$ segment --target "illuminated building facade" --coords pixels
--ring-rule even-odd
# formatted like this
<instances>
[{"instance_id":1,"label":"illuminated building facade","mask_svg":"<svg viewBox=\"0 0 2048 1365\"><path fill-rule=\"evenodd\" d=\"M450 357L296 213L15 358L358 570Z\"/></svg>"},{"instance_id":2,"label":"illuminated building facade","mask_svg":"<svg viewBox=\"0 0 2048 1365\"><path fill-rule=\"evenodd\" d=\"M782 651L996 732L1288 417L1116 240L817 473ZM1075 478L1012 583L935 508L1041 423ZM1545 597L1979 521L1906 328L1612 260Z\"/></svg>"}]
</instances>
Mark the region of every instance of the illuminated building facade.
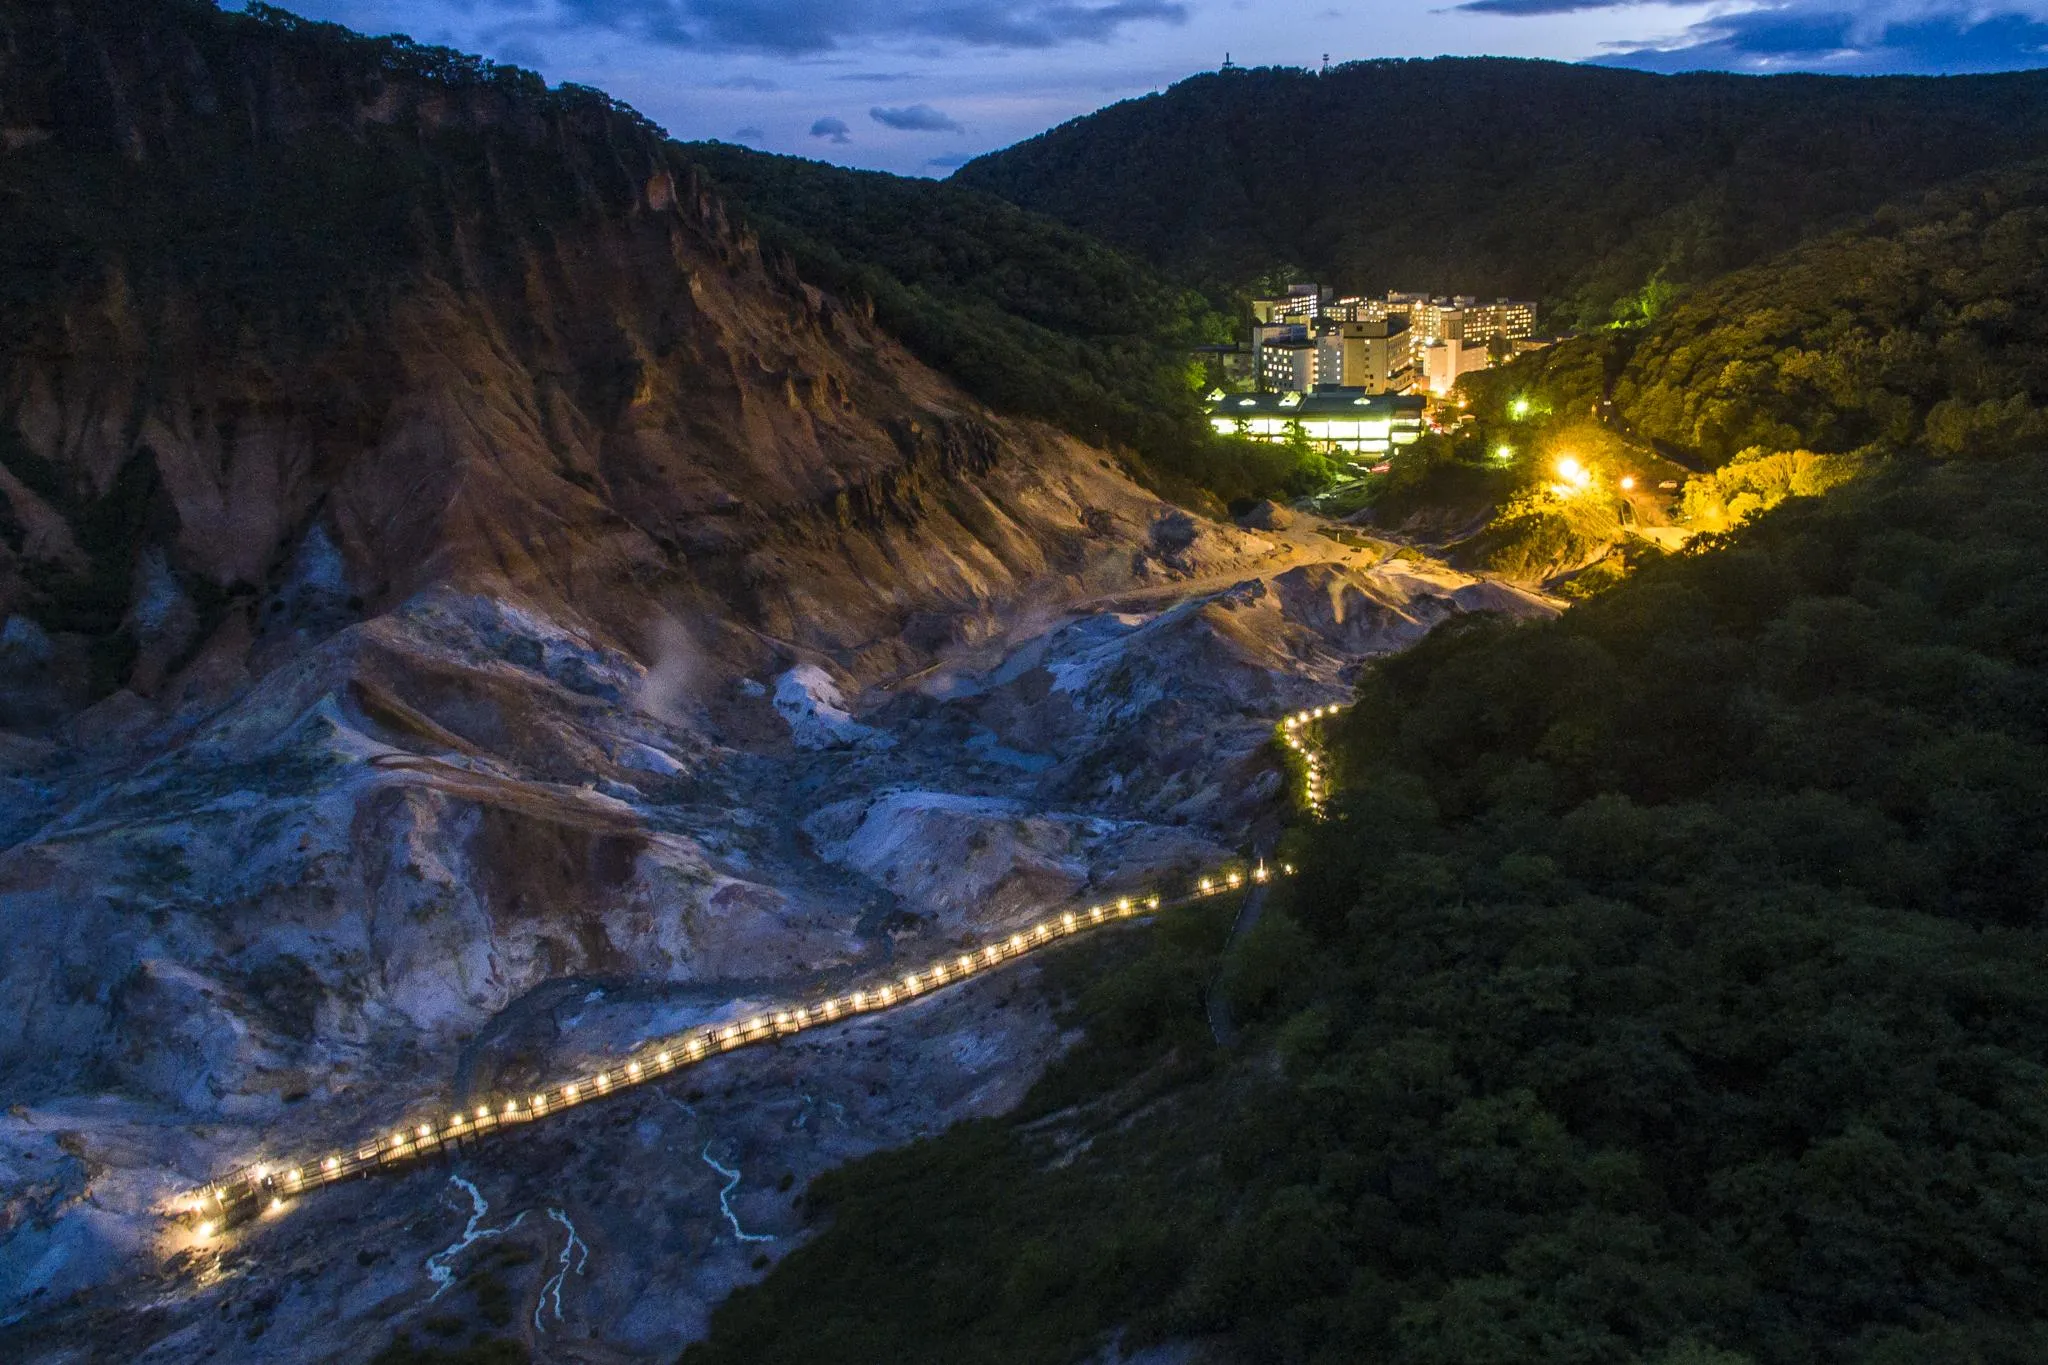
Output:
<instances>
[{"instance_id":1,"label":"illuminated building facade","mask_svg":"<svg viewBox=\"0 0 2048 1365\"><path fill-rule=\"evenodd\" d=\"M1405 393L1414 387L1415 366L1407 319L1399 314L1371 321L1326 321L1317 340L1316 380L1321 385L1359 389L1369 394Z\"/></svg>"},{"instance_id":2,"label":"illuminated building facade","mask_svg":"<svg viewBox=\"0 0 2048 1365\"><path fill-rule=\"evenodd\" d=\"M1263 323L1287 322L1312 323L1323 316L1333 291L1314 283L1290 285L1287 295L1252 300L1254 319Z\"/></svg>"},{"instance_id":3,"label":"illuminated building facade","mask_svg":"<svg viewBox=\"0 0 2048 1365\"><path fill-rule=\"evenodd\" d=\"M1304 337L1298 336L1280 340L1268 340L1260 347L1260 387L1268 393L1306 392L1316 387L1319 381L1319 344Z\"/></svg>"},{"instance_id":4,"label":"illuminated building facade","mask_svg":"<svg viewBox=\"0 0 2048 1365\"><path fill-rule=\"evenodd\" d=\"M1211 393L1207 411L1214 431L1274 443L1286 443L1298 434L1322 452L1368 464L1384 458L1395 449L1415 442L1422 434L1425 400L1418 396L1365 393L1359 390L1326 387L1308 392L1237 394Z\"/></svg>"},{"instance_id":5,"label":"illuminated building facade","mask_svg":"<svg viewBox=\"0 0 2048 1365\"><path fill-rule=\"evenodd\" d=\"M1473 343L1461 339L1447 341L1441 340L1428 343L1421 348L1422 361L1421 376L1424 387L1433 395L1441 397L1449 393L1461 376L1488 368L1490 364L1489 347L1483 343Z\"/></svg>"},{"instance_id":6,"label":"illuminated building facade","mask_svg":"<svg viewBox=\"0 0 2048 1365\"><path fill-rule=\"evenodd\" d=\"M1321 284L1292 285L1286 295L1255 300L1248 379L1265 392L1278 394L1334 386L1397 394L1425 389L1442 397L1461 376L1488 367L1497 355L1513 355L1534 345L1535 304L1503 298L1484 303L1469 295L1446 297L1394 290L1380 297L1336 296Z\"/></svg>"}]
</instances>

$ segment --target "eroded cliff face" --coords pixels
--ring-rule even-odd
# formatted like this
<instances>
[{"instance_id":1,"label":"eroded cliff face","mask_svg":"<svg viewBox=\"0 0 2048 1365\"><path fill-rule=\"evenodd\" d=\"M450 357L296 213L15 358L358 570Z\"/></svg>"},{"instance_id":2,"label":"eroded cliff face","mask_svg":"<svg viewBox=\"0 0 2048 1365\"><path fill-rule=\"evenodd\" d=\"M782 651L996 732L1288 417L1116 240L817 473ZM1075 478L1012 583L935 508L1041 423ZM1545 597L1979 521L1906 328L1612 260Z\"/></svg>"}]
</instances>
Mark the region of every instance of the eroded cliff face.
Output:
<instances>
[{"instance_id":1,"label":"eroded cliff face","mask_svg":"<svg viewBox=\"0 0 2048 1365\"><path fill-rule=\"evenodd\" d=\"M1049 429L1000 420L909 357L864 316L765 258L652 131L597 97L544 96L509 81L450 83L328 52L325 37L141 6L129 17L85 5L6 9L0 119L11 132L0 172L26 194L69 186L60 203L9 207L19 251L55 258L8 324L0 381L7 518L0 607L49 635L14 662L17 721L40 722L118 684L153 699L204 653L213 667L292 621L276 584L316 535L338 555L328 615L373 616L433 585L516 595L644 654L653 602L700 628L699 645L744 668L771 651L823 651L858 676L873 676L944 640L947 618L1114 558L1104 526L1141 538L1154 505L1091 452ZM101 213L150 216L109 226Z\"/></svg>"}]
</instances>

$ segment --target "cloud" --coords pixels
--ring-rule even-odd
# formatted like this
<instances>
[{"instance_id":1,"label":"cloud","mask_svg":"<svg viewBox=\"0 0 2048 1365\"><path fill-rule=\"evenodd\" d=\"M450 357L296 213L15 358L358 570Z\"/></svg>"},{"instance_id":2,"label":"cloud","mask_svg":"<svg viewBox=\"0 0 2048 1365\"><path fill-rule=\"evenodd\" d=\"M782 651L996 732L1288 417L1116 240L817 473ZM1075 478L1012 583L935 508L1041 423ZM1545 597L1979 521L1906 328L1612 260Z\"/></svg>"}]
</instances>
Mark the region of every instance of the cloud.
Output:
<instances>
[{"instance_id":1,"label":"cloud","mask_svg":"<svg viewBox=\"0 0 2048 1365\"><path fill-rule=\"evenodd\" d=\"M872 120L894 129L908 131L962 131L961 124L928 104L917 104L900 108L873 107L869 112Z\"/></svg>"},{"instance_id":2,"label":"cloud","mask_svg":"<svg viewBox=\"0 0 2048 1365\"><path fill-rule=\"evenodd\" d=\"M765 141L767 136L765 129L750 125L739 129L732 135L735 142L747 143Z\"/></svg>"},{"instance_id":3,"label":"cloud","mask_svg":"<svg viewBox=\"0 0 2048 1365\"><path fill-rule=\"evenodd\" d=\"M523 38L511 37L495 44L492 56L498 61L533 69L541 66L548 60L539 46Z\"/></svg>"},{"instance_id":4,"label":"cloud","mask_svg":"<svg viewBox=\"0 0 2048 1365\"><path fill-rule=\"evenodd\" d=\"M781 87L774 81L762 77L742 75L728 78L713 83L713 88L728 90L766 92L780 91Z\"/></svg>"},{"instance_id":5,"label":"cloud","mask_svg":"<svg viewBox=\"0 0 2048 1365\"><path fill-rule=\"evenodd\" d=\"M1614 48L1598 59L1603 63L1656 71L1721 70L1760 72L1799 70L1853 74L1993 71L2048 66L2048 0L1743 0L1657 44ZM1468 0L1458 9L1498 15L1525 17L1638 7L1644 0Z\"/></svg>"},{"instance_id":6,"label":"cloud","mask_svg":"<svg viewBox=\"0 0 2048 1365\"><path fill-rule=\"evenodd\" d=\"M1453 8L1468 11L1515 16L1540 16L1582 12L1589 10L1619 8L1641 4L1645 0L1469 0Z\"/></svg>"},{"instance_id":7,"label":"cloud","mask_svg":"<svg viewBox=\"0 0 2048 1365\"><path fill-rule=\"evenodd\" d=\"M825 138L836 144L845 144L850 142L850 127L844 120L831 116L825 116L814 121L809 130L810 137Z\"/></svg>"},{"instance_id":8,"label":"cloud","mask_svg":"<svg viewBox=\"0 0 2048 1365\"><path fill-rule=\"evenodd\" d=\"M858 72L831 76L829 79L835 82L879 84L897 83L917 79L913 72Z\"/></svg>"},{"instance_id":9,"label":"cloud","mask_svg":"<svg viewBox=\"0 0 2048 1365\"><path fill-rule=\"evenodd\" d=\"M880 38L917 38L973 47L1043 49L1078 42L1105 42L1128 25L1147 23L1183 24L1189 7L1178 0L557 0L557 10L569 26L616 31L658 44L691 48L803 54L833 51L852 41ZM523 7L523 0L496 0L497 4Z\"/></svg>"}]
</instances>

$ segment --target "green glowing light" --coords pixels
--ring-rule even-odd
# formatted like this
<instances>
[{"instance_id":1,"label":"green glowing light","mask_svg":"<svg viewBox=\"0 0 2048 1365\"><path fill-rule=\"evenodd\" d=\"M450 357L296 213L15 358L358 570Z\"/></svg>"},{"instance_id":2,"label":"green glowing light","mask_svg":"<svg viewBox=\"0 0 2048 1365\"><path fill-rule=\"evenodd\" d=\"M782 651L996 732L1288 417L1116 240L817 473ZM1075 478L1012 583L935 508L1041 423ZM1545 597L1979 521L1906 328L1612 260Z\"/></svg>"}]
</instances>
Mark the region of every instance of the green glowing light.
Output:
<instances>
[{"instance_id":1,"label":"green glowing light","mask_svg":"<svg viewBox=\"0 0 2048 1365\"><path fill-rule=\"evenodd\" d=\"M1525 397L1517 397L1510 403L1509 410L1511 416L1516 419L1525 418L1529 413L1531 405L1529 399Z\"/></svg>"}]
</instances>

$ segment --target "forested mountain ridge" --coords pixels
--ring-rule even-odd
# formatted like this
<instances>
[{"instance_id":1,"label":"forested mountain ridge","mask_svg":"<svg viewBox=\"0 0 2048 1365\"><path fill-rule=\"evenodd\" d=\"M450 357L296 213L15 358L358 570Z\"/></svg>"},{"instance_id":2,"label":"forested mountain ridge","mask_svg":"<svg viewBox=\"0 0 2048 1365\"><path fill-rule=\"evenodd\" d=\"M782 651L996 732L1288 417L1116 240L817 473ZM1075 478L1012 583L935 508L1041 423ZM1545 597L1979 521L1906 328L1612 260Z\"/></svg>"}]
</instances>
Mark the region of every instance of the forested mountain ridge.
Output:
<instances>
[{"instance_id":1,"label":"forested mountain ridge","mask_svg":"<svg viewBox=\"0 0 2048 1365\"><path fill-rule=\"evenodd\" d=\"M1764 258L1804 238L1959 175L2048 151L2048 72L1933 78L1754 77L1707 73L1672 76L1537 61L1446 58L1348 63L1321 74L1281 67L1198 75L1155 95L1123 102L967 164L952 179L1060 219L1186 277L1239 286L1283 266L1360 291L1405 288L1538 297L1559 326L1594 324L1639 310L1646 287L1697 282Z\"/></svg>"}]
</instances>

